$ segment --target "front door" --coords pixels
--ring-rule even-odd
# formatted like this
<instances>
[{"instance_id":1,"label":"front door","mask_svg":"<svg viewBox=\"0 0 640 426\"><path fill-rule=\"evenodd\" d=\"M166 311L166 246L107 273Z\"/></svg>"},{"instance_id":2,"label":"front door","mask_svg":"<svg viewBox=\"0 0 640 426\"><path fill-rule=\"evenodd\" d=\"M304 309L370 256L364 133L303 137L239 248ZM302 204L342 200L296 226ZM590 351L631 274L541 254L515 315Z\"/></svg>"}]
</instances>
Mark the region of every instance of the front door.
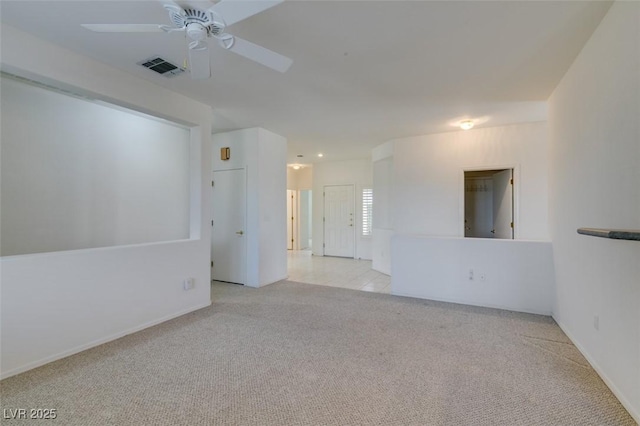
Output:
<instances>
[{"instance_id":1,"label":"front door","mask_svg":"<svg viewBox=\"0 0 640 426\"><path fill-rule=\"evenodd\" d=\"M354 205L354 189L353 185L333 185L324 187L324 255L329 256L349 257L354 258L354 232L355 228Z\"/></svg>"},{"instance_id":2,"label":"front door","mask_svg":"<svg viewBox=\"0 0 640 426\"><path fill-rule=\"evenodd\" d=\"M246 198L245 169L235 169L233 170L217 171L213 172L212 221L212 240L211 244L212 280L242 284L245 284L246 270L246 241L245 232Z\"/></svg>"}]
</instances>

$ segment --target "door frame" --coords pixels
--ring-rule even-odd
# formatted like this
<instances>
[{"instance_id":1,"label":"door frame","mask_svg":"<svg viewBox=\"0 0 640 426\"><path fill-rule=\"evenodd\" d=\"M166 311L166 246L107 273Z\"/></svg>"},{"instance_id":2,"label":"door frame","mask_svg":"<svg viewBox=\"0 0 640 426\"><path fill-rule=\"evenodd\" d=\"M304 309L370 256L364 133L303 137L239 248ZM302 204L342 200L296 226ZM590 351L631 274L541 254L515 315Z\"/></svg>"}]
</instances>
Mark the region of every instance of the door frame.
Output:
<instances>
[{"instance_id":1,"label":"door frame","mask_svg":"<svg viewBox=\"0 0 640 426\"><path fill-rule=\"evenodd\" d=\"M287 189L286 198L287 196L287 250L300 250L299 237L299 191L295 190Z\"/></svg>"},{"instance_id":2,"label":"door frame","mask_svg":"<svg viewBox=\"0 0 640 426\"><path fill-rule=\"evenodd\" d=\"M465 215L465 172L492 170L512 169L514 182L513 187L513 220L514 224L513 235L513 240L520 239L520 207L520 165L517 163L508 163L486 166L487 165L477 166L467 166L462 168L459 172L458 180L459 202L459 217L458 221L459 225L458 236L464 239L465 233L464 223Z\"/></svg>"},{"instance_id":3,"label":"door frame","mask_svg":"<svg viewBox=\"0 0 640 426\"><path fill-rule=\"evenodd\" d=\"M352 210L354 215L354 225L352 230L353 246L353 257L344 257L349 258L357 259L357 246L356 229L358 229L359 223L357 208L356 197L357 197L356 192L357 185L352 183L347 183L345 184L337 184L323 185L323 193L322 197L323 203L322 202L323 232L322 236L323 240L323 245L322 250L323 256L326 256L325 250L326 236L326 232L325 225L326 227L325 216L326 207L325 202L326 187L347 186L351 186L353 190Z\"/></svg>"}]
</instances>

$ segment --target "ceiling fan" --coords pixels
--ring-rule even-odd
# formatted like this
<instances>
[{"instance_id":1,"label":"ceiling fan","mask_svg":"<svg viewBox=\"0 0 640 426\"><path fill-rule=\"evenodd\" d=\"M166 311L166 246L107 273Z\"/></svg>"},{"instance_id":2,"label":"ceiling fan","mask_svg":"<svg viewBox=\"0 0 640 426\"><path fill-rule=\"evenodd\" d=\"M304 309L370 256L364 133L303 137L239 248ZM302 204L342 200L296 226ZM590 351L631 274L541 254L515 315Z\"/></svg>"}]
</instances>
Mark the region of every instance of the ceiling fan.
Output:
<instances>
[{"instance_id":1,"label":"ceiling fan","mask_svg":"<svg viewBox=\"0 0 640 426\"><path fill-rule=\"evenodd\" d=\"M166 0L164 6L169 14L171 25L151 24L81 24L84 28L97 32L134 32L184 32L190 41L188 45L190 73L193 79L206 79L211 76L209 47L207 41L209 37L215 38L221 47L280 72L286 72L293 62L291 59L265 48L225 32L227 27L277 5L285 0L222 0L207 9L203 10L186 5L182 7L170 0Z\"/></svg>"}]
</instances>

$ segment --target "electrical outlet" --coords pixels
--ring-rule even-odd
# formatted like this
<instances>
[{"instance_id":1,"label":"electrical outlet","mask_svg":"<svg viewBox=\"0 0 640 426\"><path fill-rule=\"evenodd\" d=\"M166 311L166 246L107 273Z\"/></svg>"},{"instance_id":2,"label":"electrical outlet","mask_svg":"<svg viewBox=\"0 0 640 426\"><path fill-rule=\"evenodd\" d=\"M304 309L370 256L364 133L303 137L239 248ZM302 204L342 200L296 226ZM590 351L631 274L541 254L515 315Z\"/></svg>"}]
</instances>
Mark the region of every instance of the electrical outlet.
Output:
<instances>
[{"instance_id":1,"label":"electrical outlet","mask_svg":"<svg viewBox=\"0 0 640 426\"><path fill-rule=\"evenodd\" d=\"M593 325L595 330L599 330L599 315L594 315L593 320Z\"/></svg>"},{"instance_id":2,"label":"electrical outlet","mask_svg":"<svg viewBox=\"0 0 640 426\"><path fill-rule=\"evenodd\" d=\"M469 273L468 279L471 281L475 280L474 279L474 271L475 270L471 269L470 268Z\"/></svg>"},{"instance_id":3,"label":"electrical outlet","mask_svg":"<svg viewBox=\"0 0 640 426\"><path fill-rule=\"evenodd\" d=\"M190 290L194 288L194 279L192 278L188 278L183 281L183 289L186 291Z\"/></svg>"}]
</instances>

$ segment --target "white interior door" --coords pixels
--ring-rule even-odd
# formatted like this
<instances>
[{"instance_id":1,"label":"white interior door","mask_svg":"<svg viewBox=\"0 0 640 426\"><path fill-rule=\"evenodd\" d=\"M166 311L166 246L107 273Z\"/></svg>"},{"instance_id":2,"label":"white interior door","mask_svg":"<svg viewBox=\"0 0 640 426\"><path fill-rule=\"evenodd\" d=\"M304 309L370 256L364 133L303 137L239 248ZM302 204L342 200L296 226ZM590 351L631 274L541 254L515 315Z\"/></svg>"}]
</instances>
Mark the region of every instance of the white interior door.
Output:
<instances>
[{"instance_id":1,"label":"white interior door","mask_svg":"<svg viewBox=\"0 0 640 426\"><path fill-rule=\"evenodd\" d=\"M245 236L246 196L245 169L235 169L234 170L218 171L213 172L212 223L212 244L211 248L212 266L212 280L245 284L246 270L246 240Z\"/></svg>"},{"instance_id":2,"label":"white interior door","mask_svg":"<svg viewBox=\"0 0 640 426\"><path fill-rule=\"evenodd\" d=\"M513 239L513 191L512 168L493 174L493 216L494 220L493 227L494 238L509 239Z\"/></svg>"},{"instance_id":3,"label":"white interior door","mask_svg":"<svg viewBox=\"0 0 640 426\"><path fill-rule=\"evenodd\" d=\"M324 186L324 255L330 256L349 257L354 257L354 232L355 228L354 207L354 185Z\"/></svg>"}]
</instances>

